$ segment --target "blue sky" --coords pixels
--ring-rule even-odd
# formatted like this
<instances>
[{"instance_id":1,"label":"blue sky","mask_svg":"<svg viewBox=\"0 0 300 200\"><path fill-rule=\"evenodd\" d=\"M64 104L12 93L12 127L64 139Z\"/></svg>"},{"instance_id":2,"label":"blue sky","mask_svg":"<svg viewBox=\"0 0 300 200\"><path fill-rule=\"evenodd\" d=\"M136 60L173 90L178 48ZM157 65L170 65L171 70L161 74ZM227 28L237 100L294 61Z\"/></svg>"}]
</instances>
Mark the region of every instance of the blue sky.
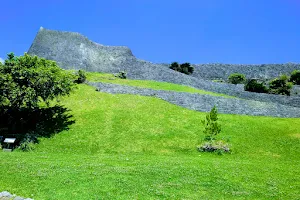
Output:
<instances>
[{"instance_id":1,"label":"blue sky","mask_svg":"<svg viewBox=\"0 0 300 200\"><path fill-rule=\"evenodd\" d=\"M8 52L14 52L19 56L28 50L40 26L50 29L79 32L94 41L106 45L120 45L130 47L137 58L158 63L168 63L173 61L197 63L231 63L246 64L300 62L300 0L108 0L88 0L84 1L66 0L12 0L8 1L1 1L0 24L0 57L5 58Z\"/></svg>"}]
</instances>

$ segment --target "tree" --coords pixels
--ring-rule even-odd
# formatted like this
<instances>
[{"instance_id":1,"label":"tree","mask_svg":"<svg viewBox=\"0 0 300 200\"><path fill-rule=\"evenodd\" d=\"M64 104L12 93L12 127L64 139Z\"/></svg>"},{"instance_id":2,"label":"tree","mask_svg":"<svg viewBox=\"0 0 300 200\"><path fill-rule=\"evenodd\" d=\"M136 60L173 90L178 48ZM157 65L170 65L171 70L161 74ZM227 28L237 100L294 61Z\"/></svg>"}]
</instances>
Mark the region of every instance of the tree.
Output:
<instances>
[{"instance_id":1,"label":"tree","mask_svg":"<svg viewBox=\"0 0 300 200\"><path fill-rule=\"evenodd\" d=\"M246 78L244 74L236 73L232 73L234 74L231 74L228 78L229 83L236 84L240 84L245 82L246 80Z\"/></svg>"},{"instance_id":2,"label":"tree","mask_svg":"<svg viewBox=\"0 0 300 200\"><path fill-rule=\"evenodd\" d=\"M289 81L289 77L286 75L282 75L278 78L275 78L275 79L269 82L269 92L273 94L289 95L290 95L293 84L291 82L287 82Z\"/></svg>"},{"instance_id":3,"label":"tree","mask_svg":"<svg viewBox=\"0 0 300 200\"><path fill-rule=\"evenodd\" d=\"M221 131L221 125L218 124L218 112L216 106L214 106L211 110L206 116L206 120L202 121L203 125L204 123L205 128L203 132L205 135L205 139L210 141L215 140L215 136L219 134Z\"/></svg>"},{"instance_id":4,"label":"tree","mask_svg":"<svg viewBox=\"0 0 300 200\"><path fill-rule=\"evenodd\" d=\"M173 62L172 64L171 62L170 69L172 69L179 72L189 75L193 73L194 69L191 65L192 64L188 63L178 64L177 62Z\"/></svg>"},{"instance_id":5,"label":"tree","mask_svg":"<svg viewBox=\"0 0 300 200\"><path fill-rule=\"evenodd\" d=\"M251 79L249 80L248 80L244 87L245 92L246 91L260 93L268 93L269 91L269 89L265 86L264 82L259 83L256 79Z\"/></svg>"},{"instance_id":6,"label":"tree","mask_svg":"<svg viewBox=\"0 0 300 200\"><path fill-rule=\"evenodd\" d=\"M300 85L300 70L295 70L291 73L290 82L292 82L297 85Z\"/></svg>"},{"instance_id":7,"label":"tree","mask_svg":"<svg viewBox=\"0 0 300 200\"><path fill-rule=\"evenodd\" d=\"M48 60L35 56L31 56L25 53L24 56L17 57L12 53L10 53L5 63L0 65L0 107L4 106L9 109L22 109L20 108L34 109L38 107L40 102L44 102L49 106L49 102L59 96L69 95L74 85L73 80L73 76L62 69L53 61Z\"/></svg>"},{"instance_id":8,"label":"tree","mask_svg":"<svg viewBox=\"0 0 300 200\"><path fill-rule=\"evenodd\" d=\"M78 70L78 72L76 74L77 78L74 82L78 84L84 83L85 82L87 77L86 76L86 72L83 70Z\"/></svg>"},{"instance_id":9,"label":"tree","mask_svg":"<svg viewBox=\"0 0 300 200\"><path fill-rule=\"evenodd\" d=\"M176 70L174 71L179 71L180 70L180 66L177 62L173 62L172 64L171 62L170 69Z\"/></svg>"},{"instance_id":10,"label":"tree","mask_svg":"<svg viewBox=\"0 0 300 200\"><path fill-rule=\"evenodd\" d=\"M218 152L219 154L231 152L228 144L223 142L222 140L217 140L216 136L221 132L221 126L218 122L218 112L216 106L214 106L211 110L206 116L206 119L202 121L205 127L204 131L206 143L205 141L202 145L198 146L198 151L203 152Z\"/></svg>"}]
</instances>

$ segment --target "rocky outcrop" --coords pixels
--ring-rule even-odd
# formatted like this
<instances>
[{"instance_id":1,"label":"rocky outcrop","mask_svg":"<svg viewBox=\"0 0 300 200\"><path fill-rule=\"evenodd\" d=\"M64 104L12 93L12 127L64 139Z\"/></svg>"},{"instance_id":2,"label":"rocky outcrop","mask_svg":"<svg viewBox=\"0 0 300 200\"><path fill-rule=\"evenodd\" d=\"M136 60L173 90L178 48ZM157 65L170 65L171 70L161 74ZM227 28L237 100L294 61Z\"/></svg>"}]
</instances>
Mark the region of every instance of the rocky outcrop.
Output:
<instances>
[{"instance_id":1,"label":"rocky outcrop","mask_svg":"<svg viewBox=\"0 0 300 200\"><path fill-rule=\"evenodd\" d=\"M43 57L47 59L54 60L63 68L68 69L83 69L87 71L95 71L112 72L116 72L121 69L123 65L127 66L126 65L131 62L135 62L136 60L132 53L130 49L126 47L106 46L92 42L89 39L78 33L70 32L65 32L48 30L41 27L28 52L29 54L36 55Z\"/></svg>"}]
</instances>

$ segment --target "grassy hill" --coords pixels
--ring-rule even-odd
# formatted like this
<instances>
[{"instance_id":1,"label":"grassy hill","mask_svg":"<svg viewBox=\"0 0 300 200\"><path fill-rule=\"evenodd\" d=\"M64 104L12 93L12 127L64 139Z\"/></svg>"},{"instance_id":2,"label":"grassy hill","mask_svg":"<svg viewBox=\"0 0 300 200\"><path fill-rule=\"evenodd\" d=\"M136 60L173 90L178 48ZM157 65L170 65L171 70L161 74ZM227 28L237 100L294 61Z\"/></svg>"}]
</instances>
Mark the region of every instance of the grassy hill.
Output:
<instances>
[{"instance_id":1,"label":"grassy hill","mask_svg":"<svg viewBox=\"0 0 300 200\"><path fill-rule=\"evenodd\" d=\"M156 98L131 95L114 95L98 92L91 86L79 85L78 89L69 97L61 99L61 104L70 109L70 113L75 123L71 125L69 130L63 131L50 138L42 138L32 152L18 152L8 153L0 152L0 167L2 172L0 178L0 191L6 190L19 195L39 199L298 199L300 195L300 119L287 119L264 117L256 117L220 114L220 120L222 131L219 137L229 142L233 150L232 154L221 155L197 152L196 148L204 136L201 122L205 117L205 113L188 110ZM137 81L137 85L141 86L150 84L147 82ZM178 86L173 85L168 90L172 90ZM190 90L185 87L180 90Z\"/></svg>"}]
</instances>

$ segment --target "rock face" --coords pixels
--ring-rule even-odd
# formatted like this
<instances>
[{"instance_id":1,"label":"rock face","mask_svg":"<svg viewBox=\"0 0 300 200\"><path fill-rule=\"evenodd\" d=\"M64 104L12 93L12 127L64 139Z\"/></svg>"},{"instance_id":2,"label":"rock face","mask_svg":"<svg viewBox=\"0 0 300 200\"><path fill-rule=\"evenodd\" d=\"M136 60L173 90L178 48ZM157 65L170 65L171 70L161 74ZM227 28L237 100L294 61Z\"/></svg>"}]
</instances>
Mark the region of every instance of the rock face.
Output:
<instances>
[{"instance_id":1,"label":"rock face","mask_svg":"<svg viewBox=\"0 0 300 200\"><path fill-rule=\"evenodd\" d=\"M191 86L196 88L230 95L246 99L267 102L273 102L291 106L300 107L300 96L288 97L277 95L262 94L247 92L240 87L230 84L213 82L206 80L218 78L226 79L232 73L243 73L249 78L273 78L283 73L289 73L295 69L300 69L300 65L292 64L264 65L235 65L213 64L194 65L195 69L192 77L169 69L168 64L156 64L135 58L130 49L126 47L117 47L105 46L95 43L78 33L56 31L40 28L36 37L28 52L31 55L35 55L56 61L63 69L83 69L87 71L94 71L110 73L116 73L122 70L127 71L127 77L131 79L153 80L173 83Z\"/></svg>"},{"instance_id":2,"label":"rock face","mask_svg":"<svg viewBox=\"0 0 300 200\"><path fill-rule=\"evenodd\" d=\"M48 30L41 27L35 39L28 52L29 54L33 54L48 59L54 60L62 67L66 69L83 69L87 71L96 71L115 72L120 69L121 69L123 65L127 65L128 63L136 61L136 59L129 48L125 47L104 46L93 42L78 33L68 32L64 32Z\"/></svg>"}]
</instances>

